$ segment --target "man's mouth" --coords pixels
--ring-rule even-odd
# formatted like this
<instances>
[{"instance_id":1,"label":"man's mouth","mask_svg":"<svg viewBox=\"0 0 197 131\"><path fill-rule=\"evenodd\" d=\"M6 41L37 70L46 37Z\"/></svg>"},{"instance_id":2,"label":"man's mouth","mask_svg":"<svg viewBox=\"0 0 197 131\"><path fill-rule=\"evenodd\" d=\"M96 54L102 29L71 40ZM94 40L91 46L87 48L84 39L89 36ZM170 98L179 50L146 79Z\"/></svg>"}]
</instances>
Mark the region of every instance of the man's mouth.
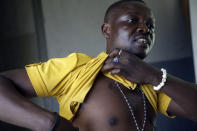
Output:
<instances>
[{"instance_id":1,"label":"man's mouth","mask_svg":"<svg viewBox=\"0 0 197 131\"><path fill-rule=\"evenodd\" d=\"M141 38L136 40L138 41L136 42L141 43L148 44L148 40L143 38Z\"/></svg>"},{"instance_id":2,"label":"man's mouth","mask_svg":"<svg viewBox=\"0 0 197 131\"><path fill-rule=\"evenodd\" d=\"M137 38L136 36L135 42L137 46L148 48L146 47L150 46L150 40L147 38L143 36L138 36Z\"/></svg>"}]
</instances>

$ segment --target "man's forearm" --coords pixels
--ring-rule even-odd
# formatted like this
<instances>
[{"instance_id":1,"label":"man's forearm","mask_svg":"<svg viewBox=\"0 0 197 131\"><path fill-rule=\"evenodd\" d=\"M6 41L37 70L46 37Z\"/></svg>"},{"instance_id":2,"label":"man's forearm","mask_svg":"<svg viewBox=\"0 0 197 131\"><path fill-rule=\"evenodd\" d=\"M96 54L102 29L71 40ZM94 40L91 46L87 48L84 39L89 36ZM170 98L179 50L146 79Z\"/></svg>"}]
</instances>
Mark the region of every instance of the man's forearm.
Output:
<instances>
[{"instance_id":1,"label":"man's forearm","mask_svg":"<svg viewBox=\"0 0 197 131\"><path fill-rule=\"evenodd\" d=\"M48 111L34 104L21 95L16 89L14 84L9 80L3 77L0 77L0 120L16 125L20 126L34 130L39 130L46 131L50 130L51 127L55 119L55 114Z\"/></svg>"},{"instance_id":2,"label":"man's forearm","mask_svg":"<svg viewBox=\"0 0 197 131\"><path fill-rule=\"evenodd\" d=\"M197 121L197 102L196 104L197 96L197 86L196 84L185 81L173 76L169 75L168 74L167 80L164 87L160 90L165 93L170 97L182 108L185 115L185 117L187 117L192 120ZM176 112L177 111L173 111L172 113ZM157 84L154 85L158 85L158 82ZM159 81L159 78L158 79Z\"/></svg>"}]
</instances>

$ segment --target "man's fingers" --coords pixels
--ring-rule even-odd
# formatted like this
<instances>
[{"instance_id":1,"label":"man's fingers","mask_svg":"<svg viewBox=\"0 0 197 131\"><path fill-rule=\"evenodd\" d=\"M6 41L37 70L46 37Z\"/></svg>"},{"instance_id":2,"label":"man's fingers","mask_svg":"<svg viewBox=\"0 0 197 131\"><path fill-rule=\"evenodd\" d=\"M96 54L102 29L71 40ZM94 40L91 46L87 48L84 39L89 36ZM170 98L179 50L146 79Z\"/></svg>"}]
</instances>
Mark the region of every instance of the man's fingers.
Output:
<instances>
[{"instance_id":1,"label":"man's fingers","mask_svg":"<svg viewBox=\"0 0 197 131\"><path fill-rule=\"evenodd\" d=\"M128 64L129 58L125 57L118 57L118 63L123 63L127 62ZM113 61L115 57L110 58L109 56L105 62L105 64L111 63L115 63Z\"/></svg>"},{"instance_id":2,"label":"man's fingers","mask_svg":"<svg viewBox=\"0 0 197 131\"><path fill-rule=\"evenodd\" d=\"M104 72L111 70L114 68L114 64L112 63L107 63L109 64L105 64L102 68L101 71Z\"/></svg>"},{"instance_id":3,"label":"man's fingers","mask_svg":"<svg viewBox=\"0 0 197 131\"><path fill-rule=\"evenodd\" d=\"M114 58L111 58L109 56L105 62L105 64L112 63Z\"/></svg>"},{"instance_id":4,"label":"man's fingers","mask_svg":"<svg viewBox=\"0 0 197 131\"><path fill-rule=\"evenodd\" d=\"M101 70L102 72L111 71L113 69L120 69L121 68L121 64L119 63L115 63L111 62L111 63L104 64L104 65Z\"/></svg>"},{"instance_id":5,"label":"man's fingers","mask_svg":"<svg viewBox=\"0 0 197 131\"><path fill-rule=\"evenodd\" d=\"M129 59L128 58L120 57L122 58L118 58L118 63L114 63L113 60L115 58L108 58L105 62L105 63L102 68L101 71L104 72L109 71L113 69L120 69L126 67L123 65L127 65L129 63Z\"/></svg>"},{"instance_id":6,"label":"man's fingers","mask_svg":"<svg viewBox=\"0 0 197 131\"><path fill-rule=\"evenodd\" d=\"M115 75L113 74L119 74L120 73L120 69L112 69L111 74Z\"/></svg>"},{"instance_id":7,"label":"man's fingers","mask_svg":"<svg viewBox=\"0 0 197 131\"><path fill-rule=\"evenodd\" d=\"M116 49L110 53L109 56L112 57L116 57L118 54L120 50L121 49Z\"/></svg>"}]
</instances>

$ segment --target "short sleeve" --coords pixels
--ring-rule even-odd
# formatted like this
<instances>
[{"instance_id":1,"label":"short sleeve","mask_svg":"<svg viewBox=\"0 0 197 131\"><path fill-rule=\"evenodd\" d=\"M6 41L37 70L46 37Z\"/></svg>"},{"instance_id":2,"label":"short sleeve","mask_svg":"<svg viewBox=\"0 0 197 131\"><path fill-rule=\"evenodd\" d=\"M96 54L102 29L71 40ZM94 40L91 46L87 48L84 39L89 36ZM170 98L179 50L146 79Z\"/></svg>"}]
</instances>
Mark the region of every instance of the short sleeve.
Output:
<instances>
[{"instance_id":1,"label":"short sleeve","mask_svg":"<svg viewBox=\"0 0 197 131\"><path fill-rule=\"evenodd\" d=\"M78 53L73 53L68 56L69 57L62 58L58 58L50 59L49 61L41 63L35 64L26 65L25 68L32 84L34 88L37 95L37 96L41 97L48 96L58 96L69 91L69 88L71 84L72 84L72 80L70 79L72 74L71 72L77 68L81 66L91 59L92 58L84 54Z\"/></svg>"},{"instance_id":2,"label":"short sleeve","mask_svg":"<svg viewBox=\"0 0 197 131\"><path fill-rule=\"evenodd\" d=\"M168 117L173 118L176 116L170 116L167 112L168 107L172 99L164 93L160 91L157 92L158 98L157 104L158 106L158 112L159 112Z\"/></svg>"}]
</instances>

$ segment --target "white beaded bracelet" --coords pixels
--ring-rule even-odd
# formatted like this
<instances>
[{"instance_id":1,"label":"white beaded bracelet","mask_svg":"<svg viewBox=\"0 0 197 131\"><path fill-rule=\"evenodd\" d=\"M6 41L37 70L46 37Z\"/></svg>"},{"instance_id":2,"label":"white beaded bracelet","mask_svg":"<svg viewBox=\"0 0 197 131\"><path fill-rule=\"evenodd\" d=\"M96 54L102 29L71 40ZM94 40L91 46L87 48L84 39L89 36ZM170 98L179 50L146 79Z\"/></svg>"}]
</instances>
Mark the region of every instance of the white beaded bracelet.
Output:
<instances>
[{"instance_id":1,"label":"white beaded bracelet","mask_svg":"<svg viewBox=\"0 0 197 131\"><path fill-rule=\"evenodd\" d=\"M166 70L162 68L161 70L162 72L162 79L161 83L157 86L153 86L153 89L157 91L161 89L165 84L167 77L167 71Z\"/></svg>"}]
</instances>

